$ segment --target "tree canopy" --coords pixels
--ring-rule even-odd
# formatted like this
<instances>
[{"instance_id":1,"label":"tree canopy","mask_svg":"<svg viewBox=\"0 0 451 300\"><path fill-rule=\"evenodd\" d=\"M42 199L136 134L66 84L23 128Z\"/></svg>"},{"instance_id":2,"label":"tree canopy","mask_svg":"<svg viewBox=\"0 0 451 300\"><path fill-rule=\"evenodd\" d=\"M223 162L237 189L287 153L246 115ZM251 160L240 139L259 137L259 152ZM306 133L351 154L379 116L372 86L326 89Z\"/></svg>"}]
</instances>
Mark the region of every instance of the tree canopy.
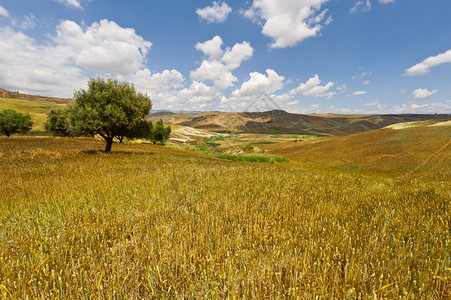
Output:
<instances>
[{"instance_id":1,"label":"tree canopy","mask_svg":"<svg viewBox=\"0 0 451 300\"><path fill-rule=\"evenodd\" d=\"M59 136L71 136L72 134L70 130L69 115L70 111L66 108L56 108L50 110L47 115L47 120L44 127L47 131Z\"/></svg>"},{"instance_id":2,"label":"tree canopy","mask_svg":"<svg viewBox=\"0 0 451 300\"><path fill-rule=\"evenodd\" d=\"M0 132L4 134L9 137L15 133L24 133L30 131L32 127L32 122L29 114L23 114L19 112L12 109L5 109L0 112Z\"/></svg>"},{"instance_id":3,"label":"tree canopy","mask_svg":"<svg viewBox=\"0 0 451 300\"><path fill-rule=\"evenodd\" d=\"M77 134L98 134L106 141L105 152L110 152L114 137L129 136L143 121L144 117L148 115L151 108L152 104L148 96L136 91L133 85L125 82L121 83L116 80L112 79L105 80L100 78L89 80L87 90L80 90L74 93L75 103L70 109L69 117L70 129Z\"/></svg>"},{"instance_id":4,"label":"tree canopy","mask_svg":"<svg viewBox=\"0 0 451 300\"><path fill-rule=\"evenodd\" d=\"M160 119L161 120L157 121L153 127L151 139L154 143L162 143L164 144L169 138L171 132L171 128L172 127L168 126L165 127L162 120Z\"/></svg>"}]
</instances>

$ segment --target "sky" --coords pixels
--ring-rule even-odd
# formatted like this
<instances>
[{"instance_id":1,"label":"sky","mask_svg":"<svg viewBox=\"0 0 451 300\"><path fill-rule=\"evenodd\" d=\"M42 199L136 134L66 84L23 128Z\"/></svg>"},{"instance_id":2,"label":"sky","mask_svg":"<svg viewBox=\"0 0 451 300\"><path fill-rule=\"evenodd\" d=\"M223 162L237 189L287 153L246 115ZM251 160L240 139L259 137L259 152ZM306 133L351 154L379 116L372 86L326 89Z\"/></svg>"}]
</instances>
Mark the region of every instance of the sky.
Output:
<instances>
[{"instance_id":1,"label":"sky","mask_svg":"<svg viewBox=\"0 0 451 300\"><path fill-rule=\"evenodd\" d=\"M192 111L238 111L259 110L251 105L257 100L265 101L275 108L295 113L385 114L390 113L451 113L451 0L226 0L222 1L194 0L0 0L0 88L45 96L72 97L75 91L87 88L87 81L94 77L111 78L133 83L138 91L149 94L155 110Z\"/></svg>"}]
</instances>

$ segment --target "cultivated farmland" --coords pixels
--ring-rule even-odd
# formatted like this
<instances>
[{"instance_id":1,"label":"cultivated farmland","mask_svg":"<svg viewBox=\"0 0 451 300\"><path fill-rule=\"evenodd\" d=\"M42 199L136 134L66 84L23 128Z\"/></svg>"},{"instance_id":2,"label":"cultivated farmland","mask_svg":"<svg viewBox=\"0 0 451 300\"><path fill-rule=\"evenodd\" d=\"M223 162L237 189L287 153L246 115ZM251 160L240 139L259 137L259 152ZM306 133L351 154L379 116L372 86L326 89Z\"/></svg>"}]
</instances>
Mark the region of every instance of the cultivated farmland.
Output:
<instances>
[{"instance_id":1,"label":"cultivated farmland","mask_svg":"<svg viewBox=\"0 0 451 300\"><path fill-rule=\"evenodd\" d=\"M1 187L2 191L0 217L0 296L7 299L30 298L62 299L97 298L113 299L172 298L236 298L359 299L379 298L394 299L445 299L451 296L450 178L392 174L375 170L363 172L354 168L334 168L327 164L297 161L281 163L253 163L222 160L174 147L143 144L116 144L114 153L106 154L96 151L104 145L92 139L14 137L10 138L0 137ZM304 153L298 149L294 158Z\"/></svg>"}]
</instances>

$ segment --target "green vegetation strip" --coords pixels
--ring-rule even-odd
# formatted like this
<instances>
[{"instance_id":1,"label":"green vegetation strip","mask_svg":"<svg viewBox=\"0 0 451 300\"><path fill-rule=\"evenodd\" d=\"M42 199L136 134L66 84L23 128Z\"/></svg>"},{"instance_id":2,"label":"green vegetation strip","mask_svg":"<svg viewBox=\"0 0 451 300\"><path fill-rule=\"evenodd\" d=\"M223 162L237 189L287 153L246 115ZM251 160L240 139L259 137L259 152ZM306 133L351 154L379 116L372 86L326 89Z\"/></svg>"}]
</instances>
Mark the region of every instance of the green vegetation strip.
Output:
<instances>
[{"instance_id":1,"label":"green vegetation strip","mask_svg":"<svg viewBox=\"0 0 451 300\"><path fill-rule=\"evenodd\" d=\"M289 162L289 159L280 156L268 155L243 155L223 154L219 153L209 150L204 146L197 146L195 147L190 147L189 149L209 156L217 158L235 161L248 162L268 162L273 163L277 162L280 163L285 162Z\"/></svg>"}]
</instances>

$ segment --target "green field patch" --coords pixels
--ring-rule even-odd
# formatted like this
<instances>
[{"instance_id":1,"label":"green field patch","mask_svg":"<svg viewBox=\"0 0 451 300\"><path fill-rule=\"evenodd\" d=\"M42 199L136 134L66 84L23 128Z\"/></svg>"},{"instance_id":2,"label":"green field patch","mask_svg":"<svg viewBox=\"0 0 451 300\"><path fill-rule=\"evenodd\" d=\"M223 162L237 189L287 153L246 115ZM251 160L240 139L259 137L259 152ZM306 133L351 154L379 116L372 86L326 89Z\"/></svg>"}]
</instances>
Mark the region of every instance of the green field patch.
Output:
<instances>
[{"instance_id":1,"label":"green field patch","mask_svg":"<svg viewBox=\"0 0 451 300\"><path fill-rule=\"evenodd\" d=\"M0 110L7 109L13 109L18 111L22 113L29 113L33 123L32 132L37 132L44 131L44 124L46 120L46 116L48 112L53 108L61 107L61 105L53 104L49 104L19 99L5 98L0 97Z\"/></svg>"},{"instance_id":2,"label":"green field patch","mask_svg":"<svg viewBox=\"0 0 451 300\"><path fill-rule=\"evenodd\" d=\"M207 146L197 146L195 147L190 147L189 149L194 151L200 153L213 157L223 159L235 161L248 162L273 162L271 163L280 162L288 162L289 160L284 157L272 155L250 155L246 154L246 155L225 154L216 152L209 150Z\"/></svg>"}]
</instances>

